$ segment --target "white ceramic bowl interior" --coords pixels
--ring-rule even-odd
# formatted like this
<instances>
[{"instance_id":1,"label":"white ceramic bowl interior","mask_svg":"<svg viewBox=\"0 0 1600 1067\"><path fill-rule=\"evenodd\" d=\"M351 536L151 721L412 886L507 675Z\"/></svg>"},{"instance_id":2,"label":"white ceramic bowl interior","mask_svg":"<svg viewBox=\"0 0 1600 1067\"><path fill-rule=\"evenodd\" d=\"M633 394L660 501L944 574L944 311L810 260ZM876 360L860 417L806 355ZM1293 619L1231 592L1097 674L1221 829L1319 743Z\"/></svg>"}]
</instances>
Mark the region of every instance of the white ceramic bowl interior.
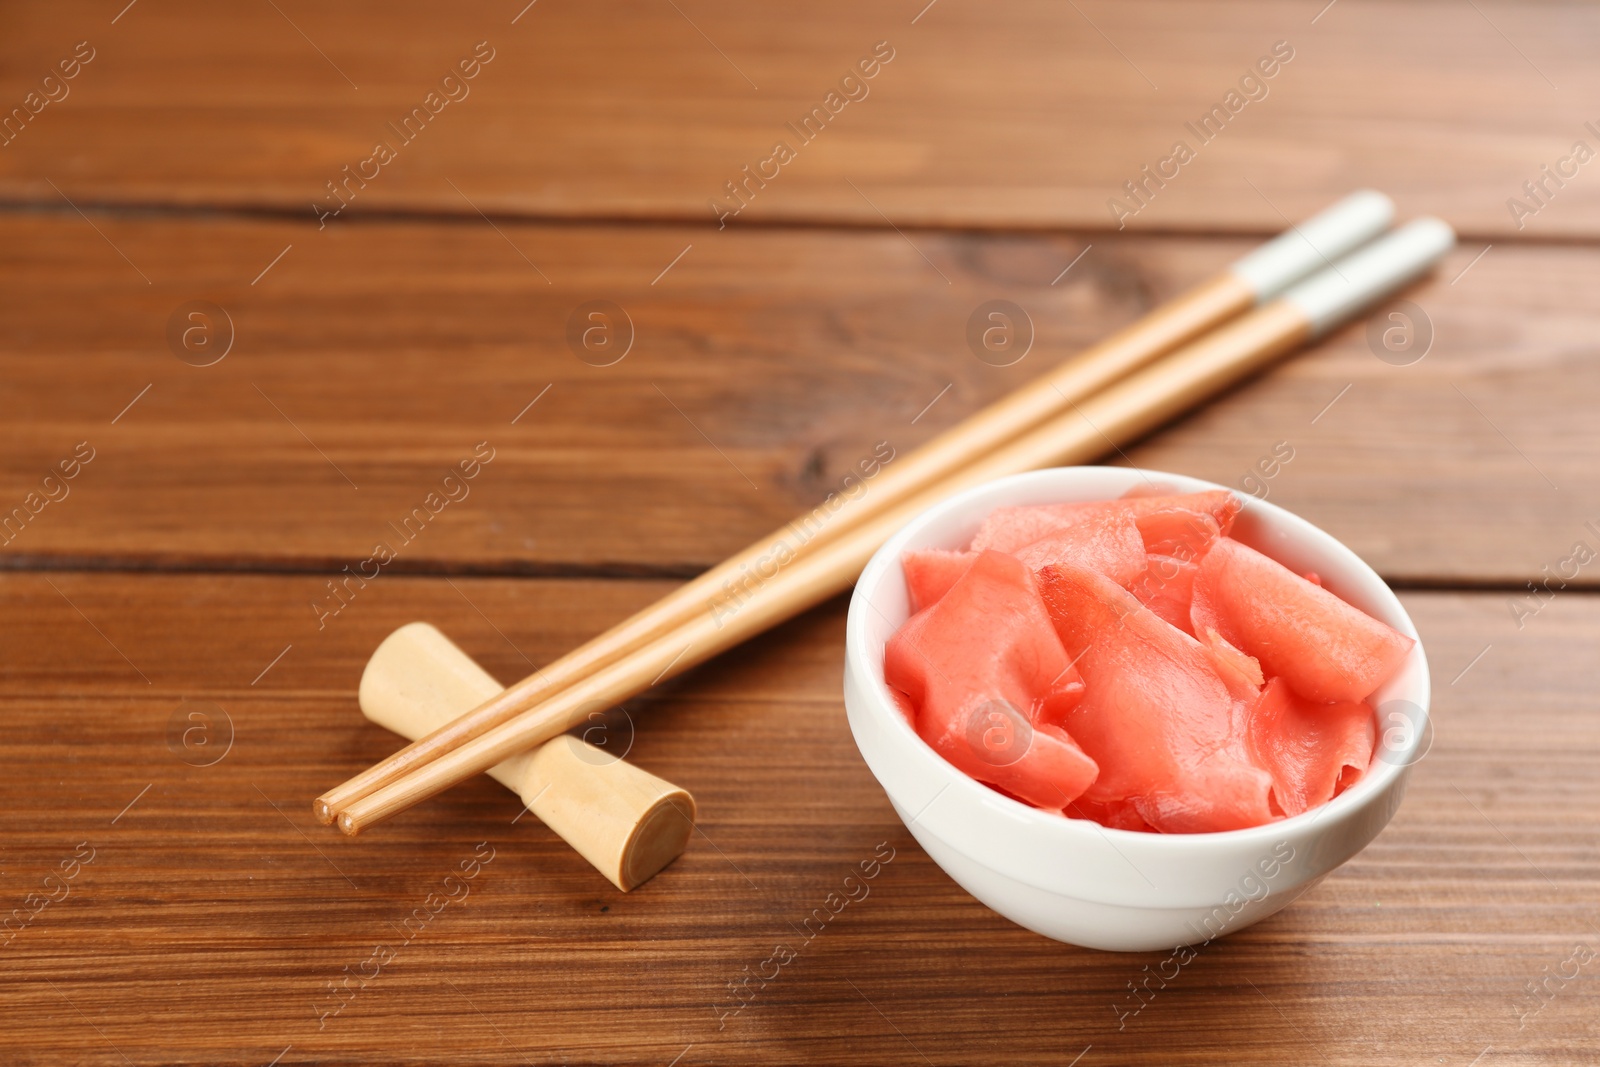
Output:
<instances>
[{"instance_id":1,"label":"white ceramic bowl interior","mask_svg":"<svg viewBox=\"0 0 1600 1067\"><path fill-rule=\"evenodd\" d=\"M1411 765L1426 751L1429 672L1420 642L1402 667L1370 700L1379 711L1379 743L1372 764L1359 782L1329 803L1292 818L1244 830L1181 836L1121 831L1035 809L994 791L954 769L916 734L894 702L882 675L885 643L910 615L908 595L899 560L908 549L964 547L988 513L1003 506L1117 498L1135 486L1155 483L1186 493L1227 487L1176 474L1112 467L1073 467L1030 472L990 482L953 496L913 519L874 555L855 586L847 626L845 700L851 731L866 762L910 831L935 862L977 899L1014 922L1050 938L1101 950L1146 951L1203 943L1272 915L1367 845L1389 821L1401 800ZM1273 504L1239 493L1245 504L1232 535L1301 573L1314 570L1332 592L1401 632L1417 638L1414 625L1392 591L1360 558L1330 535Z\"/></svg>"}]
</instances>

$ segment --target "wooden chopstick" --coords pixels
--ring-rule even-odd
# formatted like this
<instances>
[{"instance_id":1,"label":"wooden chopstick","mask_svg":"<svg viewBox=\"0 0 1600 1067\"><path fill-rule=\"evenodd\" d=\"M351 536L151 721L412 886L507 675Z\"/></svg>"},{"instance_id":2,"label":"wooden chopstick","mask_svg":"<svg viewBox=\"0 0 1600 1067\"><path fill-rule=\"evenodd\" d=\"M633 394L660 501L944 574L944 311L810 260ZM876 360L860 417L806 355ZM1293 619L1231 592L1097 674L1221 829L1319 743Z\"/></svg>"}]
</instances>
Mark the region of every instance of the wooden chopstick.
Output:
<instances>
[{"instance_id":1,"label":"wooden chopstick","mask_svg":"<svg viewBox=\"0 0 1600 1067\"><path fill-rule=\"evenodd\" d=\"M690 620L722 594L725 585L777 559L792 560L816 550L938 482L960 466L1005 444L1194 338L1282 292L1285 288L1383 231L1393 216L1393 204L1380 193L1357 192L1235 262L1228 270L1162 306L1049 373L996 402L880 471L865 491L801 530L795 522L783 527L474 709L322 795L312 805L316 817L326 825L350 804L491 729Z\"/></svg>"},{"instance_id":2,"label":"wooden chopstick","mask_svg":"<svg viewBox=\"0 0 1600 1067\"><path fill-rule=\"evenodd\" d=\"M1453 245L1453 235L1442 221L1420 219L1338 262L1282 297L1220 328L1090 398L1050 422L956 471L939 483L881 513L779 571L730 619L706 610L621 659L601 667L539 704L463 743L345 807L336 818L341 830L353 835L578 724L588 707L623 701L848 588L877 547L914 515L954 492L1006 474L1090 459L1131 441L1336 326L1377 299L1399 289L1426 271Z\"/></svg>"}]
</instances>

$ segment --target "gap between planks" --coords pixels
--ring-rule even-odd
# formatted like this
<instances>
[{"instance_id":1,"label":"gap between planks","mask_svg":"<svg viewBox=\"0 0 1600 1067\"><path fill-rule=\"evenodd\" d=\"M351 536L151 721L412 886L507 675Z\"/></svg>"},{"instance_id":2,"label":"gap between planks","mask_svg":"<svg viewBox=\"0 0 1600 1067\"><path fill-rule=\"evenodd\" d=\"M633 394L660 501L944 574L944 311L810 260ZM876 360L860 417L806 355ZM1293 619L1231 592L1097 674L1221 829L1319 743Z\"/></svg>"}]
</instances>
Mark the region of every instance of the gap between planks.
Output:
<instances>
[{"instance_id":1,"label":"gap between planks","mask_svg":"<svg viewBox=\"0 0 1600 1067\"><path fill-rule=\"evenodd\" d=\"M867 219L814 216L797 216L734 222L729 228L768 232L892 233L896 230L927 235L976 236L1061 236L1088 235L1197 240L1267 240L1283 231L1270 227L1229 227L1137 226L1121 230L1106 226L1061 225L1018 223L963 224L906 222L894 227ZM484 222L561 227L700 229L709 227L701 214L687 212L672 215L564 214L494 210L483 212L379 205L348 216L341 225L456 225L467 227ZM228 222L310 222L304 210L288 206L221 201L209 204L187 204L152 201L79 199L77 207L107 218L130 220L165 219ZM1459 245L1494 244L1509 247L1600 248L1600 235L1480 233L1469 228L1456 230ZM0 197L0 217L73 216L75 209L57 202Z\"/></svg>"}]
</instances>

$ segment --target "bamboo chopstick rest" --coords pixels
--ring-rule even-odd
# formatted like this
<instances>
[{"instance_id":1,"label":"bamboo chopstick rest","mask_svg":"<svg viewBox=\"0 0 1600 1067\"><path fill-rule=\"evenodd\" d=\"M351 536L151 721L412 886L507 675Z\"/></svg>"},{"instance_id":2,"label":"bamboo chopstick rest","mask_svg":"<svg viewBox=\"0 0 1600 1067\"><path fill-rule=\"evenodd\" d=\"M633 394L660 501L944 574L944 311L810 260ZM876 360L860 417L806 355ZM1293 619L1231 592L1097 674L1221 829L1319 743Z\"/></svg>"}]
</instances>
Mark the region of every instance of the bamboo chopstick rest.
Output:
<instances>
[{"instance_id":1,"label":"bamboo chopstick rest","mask_svg":"<svg viewBox=\"0 0 1600 1067\"><path fill-rule=\"evenodd\" d=\"M633 889L659 871L683 851L693 826L696 802L686 791L577 738L563 734L533 750L517 754L486 771L489 775L521 796L527 808L624 892ZM370 657L358 688L361 712L370 720L413 741L501 692L504 687L435 627L415 621L391 633Z\"/></svg>"}]
</instances>

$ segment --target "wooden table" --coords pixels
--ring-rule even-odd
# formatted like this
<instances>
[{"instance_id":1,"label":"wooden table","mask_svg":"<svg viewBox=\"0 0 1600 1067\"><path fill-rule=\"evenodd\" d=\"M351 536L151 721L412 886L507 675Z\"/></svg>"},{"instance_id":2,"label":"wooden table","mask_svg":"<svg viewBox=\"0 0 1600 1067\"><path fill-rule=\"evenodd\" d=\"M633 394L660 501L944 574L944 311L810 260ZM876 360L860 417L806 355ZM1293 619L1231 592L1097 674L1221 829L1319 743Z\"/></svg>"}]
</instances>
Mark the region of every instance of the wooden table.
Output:
<instances>
[{"instance_id":1,"label":"wooden table","mask_svg":"<svg viewBox=\"0 0 1600 1067\"><path fill-rule=\"evenodd\" d=\"M1595 8L1565 4L1305 2L741 4L718 0L623 3L249 5L97 2L13 5L0 46L0 103L21 108L0 140L0 505L8 514L76 453L76 478L4 535L0 659L9 772L0 780L0 882L7 908L36 909L51 871L74 875L0 951L0 1059L8 1063L601 1063L1498 1064L1600 1062L1594 955L1600 943L1600 694L1588 683L1600 634L1599 400L1600 164L1574 158L1575 141L1600 150ZM855 752L840 704L843 601L831 603L627 707L637 727L631 758L697 794L700 829L679 861L635 893L620 894L498 788L480 778L355 841L314 825L308 801L396 743L358 715L354 689L367 654L397 624L433 620L500 677L519 677L819 499L880 439L906 449L1359 184L1458 225L1462 246L1409 300L1433 334L1425 359L1383 362L1360 324L1115 458L1237 485L1281 441L1294 448L1269 495L1345 540L1403 592L1435 669L1436 738L1395 821L1370 848L1278 917L1215 943L1135 1015L1129 988L1161 957L1087 952L1025 933L973 901L920 853ZM328 585L482 441L495 456L472 487L336 615L318 617ZM1107 206L1280 41L1293 58L1137 212ZM734 990L858 864L893 854L875 883L736 1014ZM1038 332L1030 357L1007 369L977 361L963 340L967 316L995 297L1024 305ZM572 309L598 299L626 309L634 344L611 366L581 361L565 339ZM493 854L470 893L405 942L398 926L464 858ZM805 142L790 129L875 50L889 59ZM394 957L335 1015L328 990L383 945ZM725 194L784 139L795 157L738 203ZM224 308L228 325L177 344L193 301ZM180 737L196 708L209 714L208 750Z\"/></svg>"}]
</instances>

